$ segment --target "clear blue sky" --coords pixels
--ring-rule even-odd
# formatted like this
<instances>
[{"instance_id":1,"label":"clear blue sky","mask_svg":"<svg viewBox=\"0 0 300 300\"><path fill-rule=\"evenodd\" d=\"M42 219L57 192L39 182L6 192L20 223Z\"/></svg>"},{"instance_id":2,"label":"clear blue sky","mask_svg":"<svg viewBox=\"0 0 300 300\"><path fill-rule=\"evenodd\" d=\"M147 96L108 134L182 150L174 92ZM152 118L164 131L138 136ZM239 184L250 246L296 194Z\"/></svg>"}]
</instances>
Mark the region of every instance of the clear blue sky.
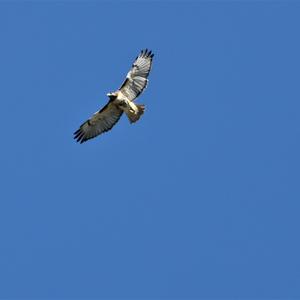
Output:
<instances>
[{"instance_id":1,"label":"clear blue sky","mask_svg":"<svg viewBox=\"0 0 300 300\"><path fill-rule=\"evenodd\" d=\"M299 86L300 72L300 3L296 1L150 2L75 2L1 1L0 6L1 153L0 228L0 298L7 299L213 299L268 299L273 298L300 299L300 243L299 238L300 184L300 90ZM118 88L139 51L147 47L155 52L149 87L137 102L146 104L147 111L138 123L131 126L125 116L109 133L81 145L72 140L73 133L83 121L107 102L106 93Z\"/></svg>"}]
</instances>

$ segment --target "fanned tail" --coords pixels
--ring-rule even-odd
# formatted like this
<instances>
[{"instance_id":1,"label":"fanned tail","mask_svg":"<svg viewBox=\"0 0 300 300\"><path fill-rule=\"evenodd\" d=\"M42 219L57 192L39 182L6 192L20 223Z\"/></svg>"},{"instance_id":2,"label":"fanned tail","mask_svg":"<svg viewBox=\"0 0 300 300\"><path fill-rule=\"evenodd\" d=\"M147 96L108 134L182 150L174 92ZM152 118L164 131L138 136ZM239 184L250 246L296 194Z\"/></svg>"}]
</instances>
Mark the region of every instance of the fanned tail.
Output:
<instances>
[{"instance_id":1,"label":"fanned tail","mask_svg":"<svg viewBox=\"0 0 300 300\"><path fill-rule=\"evenodd\" d=\"M125 112L127 113L126 114L130 122L130 123L134 123L140 119L140 118L143 114L145 110L145 105L141 104L135 104L137 108L137 112L133 112L129 110Z\"/></svg>"}]
</instances>

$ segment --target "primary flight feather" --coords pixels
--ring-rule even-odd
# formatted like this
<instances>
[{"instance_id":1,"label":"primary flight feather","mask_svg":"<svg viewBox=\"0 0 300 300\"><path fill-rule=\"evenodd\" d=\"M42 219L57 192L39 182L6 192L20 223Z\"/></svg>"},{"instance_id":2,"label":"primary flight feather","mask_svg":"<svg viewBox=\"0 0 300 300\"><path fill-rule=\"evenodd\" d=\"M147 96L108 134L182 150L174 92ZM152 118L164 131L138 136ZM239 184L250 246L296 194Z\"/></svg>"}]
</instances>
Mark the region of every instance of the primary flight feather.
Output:
<instances>
[{"instance_id":1,"label":"primary flight feather","mask_svg":"<svg viewBox=\"0 0 300 300\"><path fill-rule=\"evenodd\" d=\"M136 104L133 102L144 90L147 86L148 82L148 78L151 68L154 54L146 49L140 52L132 65L131 69L128 73L125 80L121 86L117 91L107 94L109 101L102 109L93 114L93 116L81 125L79 129L74 134L74 138L78 142L82 143L103 133L110 130L118 122L124 111L130 122L133 123L137 121L144 112L145 106L141 104Z\"/></svg>"}]
</instances>

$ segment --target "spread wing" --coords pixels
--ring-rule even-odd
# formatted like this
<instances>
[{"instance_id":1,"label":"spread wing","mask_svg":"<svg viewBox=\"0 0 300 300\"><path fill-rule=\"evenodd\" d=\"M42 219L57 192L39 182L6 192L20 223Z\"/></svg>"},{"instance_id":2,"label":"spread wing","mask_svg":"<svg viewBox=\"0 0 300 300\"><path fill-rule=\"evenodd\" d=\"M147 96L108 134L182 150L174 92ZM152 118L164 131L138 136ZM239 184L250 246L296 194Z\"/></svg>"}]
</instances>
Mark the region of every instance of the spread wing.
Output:
<instances>
[{"instance_id":1,"label":"spread wing","mask_svg":"<svg viewBox=\"0 0 300 300\"><path fill-rule=\"evenodd\" d=\"M123 112L119 107L112 102L108 102L101 110L96 112L90 119L83 123L80 127L74 134L74 138L78 142L82 143L103 133L110 130L119 120Z\"/></svg>"},{"instance_id":2,"label":"spread wing","mask_svg":"<svg viewBox=\"0 0 300 300\"><path fill-rule=\"evenodd\" d=\"M133 64L131 69L128 73L124 82L120 88L121 93L126 96L128 100L132 101L140 95L146 87L148 82L147 78L151 69L153 56L152 52L147 50L141 50L141 52Z\"/></svg>"}]
</instances>

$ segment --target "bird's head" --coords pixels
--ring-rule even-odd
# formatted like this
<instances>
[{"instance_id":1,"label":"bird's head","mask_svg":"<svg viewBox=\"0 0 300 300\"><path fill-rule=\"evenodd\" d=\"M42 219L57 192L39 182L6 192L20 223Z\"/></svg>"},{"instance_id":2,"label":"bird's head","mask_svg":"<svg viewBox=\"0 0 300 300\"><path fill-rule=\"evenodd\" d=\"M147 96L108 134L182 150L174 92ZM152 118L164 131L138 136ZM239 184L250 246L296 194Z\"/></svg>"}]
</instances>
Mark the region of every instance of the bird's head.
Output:
<instances>
[{"instance_id":1,"label":"bird's head","mask_svg":"<svg viewBox=\"0 0 300 300\"><path fill-rule=\"evenodd\" d=\"M117 93L113 92L114 93L107 93L107 96L112 100L116 98L117 98Z\"/></svg>"}]
</instances>

